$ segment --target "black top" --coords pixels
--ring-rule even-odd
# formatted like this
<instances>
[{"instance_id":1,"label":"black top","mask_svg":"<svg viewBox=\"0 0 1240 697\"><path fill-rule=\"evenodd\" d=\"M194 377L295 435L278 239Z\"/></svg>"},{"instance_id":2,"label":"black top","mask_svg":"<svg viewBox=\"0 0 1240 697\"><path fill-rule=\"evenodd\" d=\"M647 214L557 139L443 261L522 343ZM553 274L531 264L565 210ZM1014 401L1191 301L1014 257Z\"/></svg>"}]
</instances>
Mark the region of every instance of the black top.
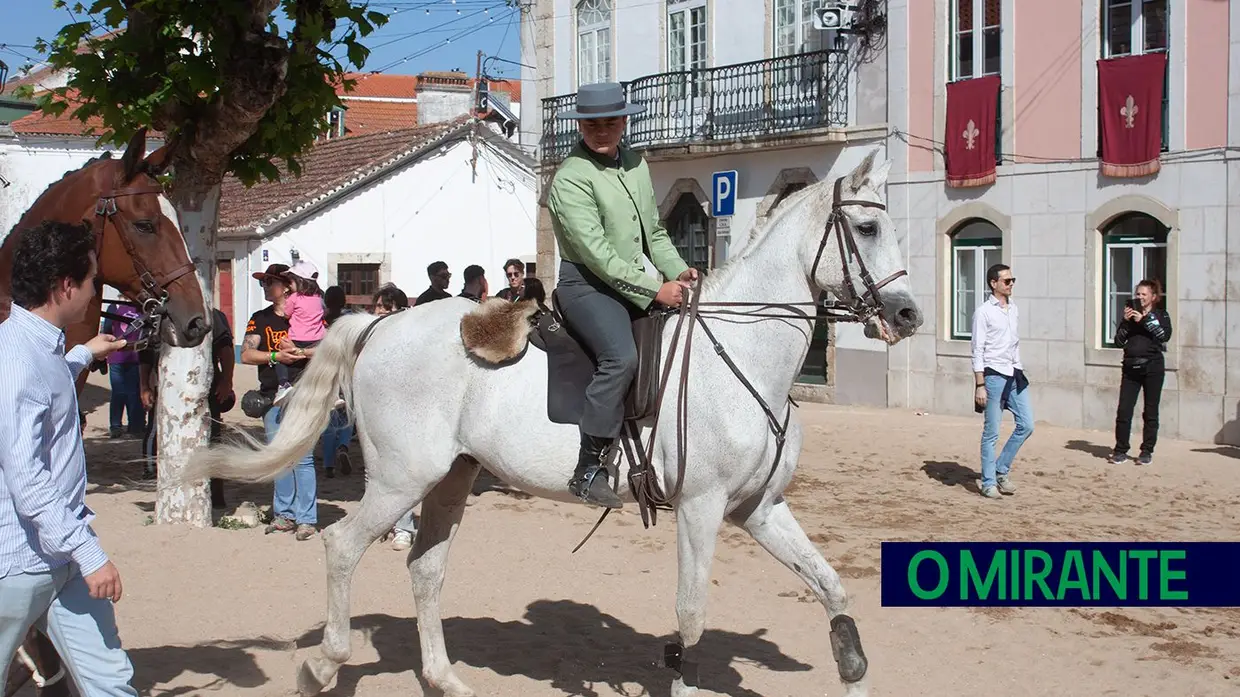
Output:
<instances>
[{"instance_id":1,"label":"black top","mask_svg":"<svg viewBox=\"0 0 1240 697\"><path fill-rule=\"evenodd\" d=\"M414 304L416 305L431 301L453 297L450 293L431 286L425 291L417 297Z\"/></svg>"},{"instance_id":2,"label":"black top","mask_svg":"<svg viewBox=\"0 0 1240 697\"><path fill-rule=\"evenodd\" d=\"M496 297L511 302L516 302L520 300L523 292L523 287L514 289L510 285L497 292Z\"/></svg>"},{"instance_id":3,"label":"black top","mask_svg":"<svg viewBox=\"0 0 1240 697\"><path fill-rule=\"evenodd\" d=\"M1169 316L1165 311L1155 308L1140 320L1125 320L1120 323L1115 336L1115 345L1123 347L1125 363L1135 359L1161 358L1172 333L1172 325Z\"/></svg>"},{"instance_id":4,"label":"black top","mask_svg":"<svg viewBox=\"0 0 1240 697\"><path fill-rule=\"evenodd\" d=\"M259 337L258 350L268 353L276 351L279 344L288 335L289 325L288 318L277 314L272 305L251 315L245 331L246 336L255 335ZM278 388L278 381L275 368L267 362L258 366L259 392L266 396L274 396ZM308 361L303 360L287 365L289 381L294 383L305 368Z\"/></svg>"}]
</instances>

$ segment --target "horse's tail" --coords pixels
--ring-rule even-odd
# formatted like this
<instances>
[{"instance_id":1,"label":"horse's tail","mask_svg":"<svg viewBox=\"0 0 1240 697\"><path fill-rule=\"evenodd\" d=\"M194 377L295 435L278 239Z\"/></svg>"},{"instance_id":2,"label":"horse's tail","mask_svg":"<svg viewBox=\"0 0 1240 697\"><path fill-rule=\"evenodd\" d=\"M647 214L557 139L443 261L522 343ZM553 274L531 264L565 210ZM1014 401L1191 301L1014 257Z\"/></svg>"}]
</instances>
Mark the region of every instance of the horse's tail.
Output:
<instances>
[{"instance_id":1,"label":"horse's tail","mask_svg":"<svg viewBox=\"0 0 1240 697\"><path fill-rule=\"evenodd\" d=\"M358 356L376 318L371 314L358 313L341 316L332 324L282 407L280 425L275 437L269 444L264 444L243 431L236 431L246 443L198 449L191 458L183 478L188 482L212 477L247 482L270 481L312 450L327 426L338 395L343 395L351 421L352 387L352 372Z\"/></svg>"}]
</instances>

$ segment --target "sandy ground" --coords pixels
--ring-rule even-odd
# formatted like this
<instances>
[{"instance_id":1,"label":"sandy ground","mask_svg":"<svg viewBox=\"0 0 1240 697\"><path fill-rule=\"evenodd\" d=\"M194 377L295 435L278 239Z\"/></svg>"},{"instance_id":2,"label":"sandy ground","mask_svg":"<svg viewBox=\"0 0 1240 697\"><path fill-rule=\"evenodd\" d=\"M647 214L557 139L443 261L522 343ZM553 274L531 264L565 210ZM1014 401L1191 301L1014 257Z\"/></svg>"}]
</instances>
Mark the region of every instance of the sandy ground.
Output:
<instances>
[{"instance_id":1,"label":"sandy ground","mask_svg":"<svg viewBox=\"0 0 1240 697\"><path fill-rule=\"evenodd\" d=\"M872 696L1154 695L1161 697L1240 694L1240 610L908 609L880 607L879 553L882 540L1240 540L1240 449L1163 440L1153 467L1111 466L1103 460L1111 435L1039 425L1013 470L1022 488L1018 495L994 502L976 495L978 419L805 404L807 439L799 471L787 496L804 527L844 578L869 660ZM632 508L612 517L579 553L568 554L596 519L591 510L518 496L492 481L480 481L454 547L443 599L448 648L458 673L482 695L667 696L672 675L658 665L663 645L675 628L675 521L668 516L646 531ZM324 551L319 537L298 543L289 535L264 535L262 530L195 529L149 525L154 503L154 483L141 481L136 440L107 440L106 378L94 373L83 403L92 410L88 435L90 505L99 513L96 528L123 575L126 595L118 607L122 635L135 666L141 695L290 695L301 659L317 650L325 610ZM825 614L798 580L737 528L724 528L717 550L702 655L703 694L737 697L840 695ZM360 562L353 589L353 654L327 695L422 695L416 618L403 554L377 543ZM320 478L320 524L328 525L356 507L363 476L352 477ZM229 503L270 502L270 488L228 485ZM256 424L235 409L229 418ZM241 367L238 388L252 377Z\"/></svg>"}]
</instances>

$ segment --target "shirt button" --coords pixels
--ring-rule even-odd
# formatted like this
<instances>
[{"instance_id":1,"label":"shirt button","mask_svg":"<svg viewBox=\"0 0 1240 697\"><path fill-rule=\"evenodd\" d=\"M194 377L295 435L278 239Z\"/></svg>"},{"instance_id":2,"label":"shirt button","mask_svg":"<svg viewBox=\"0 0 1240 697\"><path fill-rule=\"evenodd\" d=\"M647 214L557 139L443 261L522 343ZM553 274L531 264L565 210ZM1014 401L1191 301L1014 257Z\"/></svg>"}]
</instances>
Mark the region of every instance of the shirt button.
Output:
<instances>
[{"instance_id":1,"label":"shirt button","mask_svg":"<svg viewBox=\"0 0 1240 697\"><path fill-rule=\"evenodd\" d=\"M635 213L632 217L632 220L635 221L637 220L637 216Z\"/></svg>"},{"instance_id":2,"label":"shirt button","mask_svg":"<svg viewBox=\"0 0 1240 697\"><path fill-rule=\"evenodd\" d=\"M640 242L640 237L634 237L633 241L636 242Z\"/></svg>"}]
</instances>

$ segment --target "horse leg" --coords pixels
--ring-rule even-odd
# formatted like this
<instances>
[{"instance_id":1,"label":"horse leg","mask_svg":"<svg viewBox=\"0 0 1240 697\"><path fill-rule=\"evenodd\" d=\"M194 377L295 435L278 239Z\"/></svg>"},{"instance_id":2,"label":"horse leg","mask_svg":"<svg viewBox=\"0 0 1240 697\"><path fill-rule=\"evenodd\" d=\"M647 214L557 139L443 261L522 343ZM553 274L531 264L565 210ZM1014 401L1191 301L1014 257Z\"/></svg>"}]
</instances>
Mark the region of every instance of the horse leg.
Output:
<instances>
[{"instance_id":1,"label":"horse leg","mask_svg":"<svg viewBox=\"0 0 1240 697\"><path fill-rule=\"evenodd\" d=\"M700 641L705 625L705 610L710 579L710 573L716 541L723 518L725 501L706 498L681 502L677 510L678 586L676 607L680 642L665 647L665 665L678 673L672 685L670 697L690 697L698 692L697 662L688 659L690 652Z\"/></svg>"},{"instance_id":2,"label":"horse leg","mask_svg":"<svg viewBox=\"0 0 1240 697\"><path fill-rule=\"evenodd\" d=\"M847 697L865 697L868 689L864 680L868 664L862 648L855 623L845 612L848 602L840 577L808 538L781 496L773 502L764 499L745 519L736 521L765 549L802 579L826 609L831 625L831 647Z\"/></svg>"},{"instance_id":3,"label":"horse leg","mask_svg":"<svg viewBox=\"0 0 1240 697\"><path fill-rule=\"evenodd\" d=\"M401 515L416 503L422 492L402 492L374 482L364 492L359 509L327 528L322 535L325 546L328 588L328 613L320 649L323 656L309 658L302 664L297 681L299 692L305 697L320 693L351 655L350 630L350 596L352 575L358 562L371 544L394 525Z\"/></svg>"},{"instance_id":4,"label":"horse leg","mask_svg":"<svg viewBox=\"0 0 1240 697\"><path fill-rule=\"evenodd\" d=\"M409 553L408 564L417 611L419 637L422 657L422 676L430 686L442 691L448 697L473 697L476 693L455 675L448 658L441 617L440 594L445 575L450 545L461 522L474 481L480 470L480 464L472 458L460 457L454 463L448 476L437 484L422 502L421 517L415 543Z\"/></svg>"}]
</instances>

